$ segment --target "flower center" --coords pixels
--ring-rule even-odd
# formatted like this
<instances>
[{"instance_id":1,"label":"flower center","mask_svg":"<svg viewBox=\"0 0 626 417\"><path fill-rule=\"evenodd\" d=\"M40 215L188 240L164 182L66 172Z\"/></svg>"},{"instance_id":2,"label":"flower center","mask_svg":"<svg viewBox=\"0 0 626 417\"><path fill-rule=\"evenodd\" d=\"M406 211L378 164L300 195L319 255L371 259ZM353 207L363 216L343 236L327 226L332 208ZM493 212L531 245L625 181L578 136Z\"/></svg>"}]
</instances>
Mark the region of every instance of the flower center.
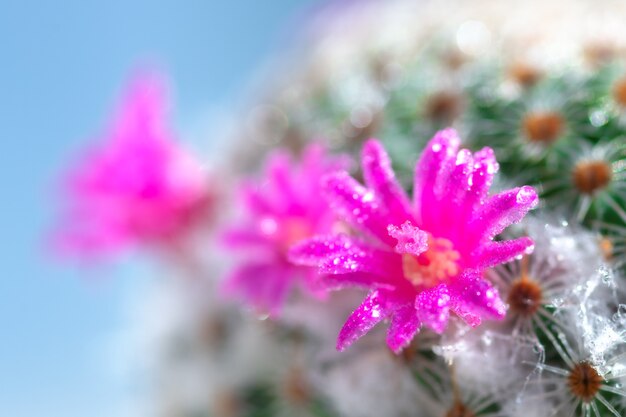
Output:
<instances>
[{"instance_id":1,"label":"flower center","mask_svg":"<svg viewBox=\"0 0 626 417\"><path fill-rule=\"evenodd\" d=\"M556 141L561 135L564 129L565 122L563 117L559 113L552 111L547 111L543 112L535 112L527 114L523 120L522 126L525 134L529 141L544 144L550 144Z\"/></svg>"},{"instance_id":2,"label":"flower center","mask_svg":"<svg viewBox=\"0 0 626 417\"><path fill-rule=\"evenodd\" d=\"M592 194L596 191L606 187L610 182L612 178L612 172L610 164L604 161L598 160L594 161L583 161L576 164L572 173L572 180L577 189L583 193L588 194Z\"/></svg>"},{"instance_id":3,"label":"flower center","mask_svg":"<svg viewBox=\"0 0 626 417\"><path fill-rule=\"evenodd\" d=\"M281 252L286 253L292 246L300 241L305 239L312 235L312 231L310 223L306 219L299 217L289 217L284 219L278 220L272 217L268 217L261 220L259 227L261 232L267 237L273 240Z\"/></svg>"},{"instance_id":4,"label":"flower center","mask_svg":"<svg viewBox=\"0 0 626 417\"><path fill-rule=\"evenodd\" d=\"M570 391L584 402L590 403L599 391L603 381L603 379L594 367L587 362L580 362L571 370L568 376L567 381Z\"/></svg>"},{"instance_id":5,"label":"flower center","mask_svg":"<svg viewBox=\"0 0 626 417\"><path fill-rule=\"evenodd\" d=\"M460 259L460 255L458 251L454 250L452 242L444 238L435 238L428 234L428 249L424 252L416 256L408 253L402 255L403 270L405 278L416 286L430 288L457 275L459 271L458 260Z\"/></svg>"},{"instance_id":6,"label":"flower center","mask_svg":"<svg viewBox=\"0 0 626 417\"><path fill-rule=\"evenodd\" d=\"M522 278L513 282L511 286L507 301L510 307L511 311L522 316L527 317L534 315L541 306L542 296L542 291L538 283L533 280Z\"/></svg>"},{"instance_id":7,"label":"flower center","mask_svg":"<svg viewBox=\"0 0 626 417\"><path fill-rule=\"evenodd\" d=\"M299 242L307 238L312 235L311 226L309 222L301 218L295 217L284 220L282 242L285 247L285 251L288 251L290 247Z\"/></svg>"}]
</instances>

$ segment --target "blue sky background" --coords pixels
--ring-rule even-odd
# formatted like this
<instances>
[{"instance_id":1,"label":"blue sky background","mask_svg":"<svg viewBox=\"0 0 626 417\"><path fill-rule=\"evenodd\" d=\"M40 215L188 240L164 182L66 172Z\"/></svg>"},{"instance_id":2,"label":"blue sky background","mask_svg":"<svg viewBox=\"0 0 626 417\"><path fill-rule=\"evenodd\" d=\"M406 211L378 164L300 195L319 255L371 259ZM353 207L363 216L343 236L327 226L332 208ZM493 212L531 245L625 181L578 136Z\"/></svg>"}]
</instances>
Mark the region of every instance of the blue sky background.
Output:
<instances>
[{"instance_id":1,"label":"blue sky background","mask_svg":"<svg viewBox=\"0 0 626 417\"><path fill-rule=\"evenodd\" d=\"M175 87L176 116L179 122L188 114L200 114L204 108L230 104L263 60L289 37L295 19L302 18L303 6L315 4L315 0L143 1L116 0L104 1L56 1L0 0L0 189L2 193L0 253L0 415L16 417L29 416L113 416L128 394L128 389L102 359L110 335L123 326L123 304L132 288L134 261L108 266L105 271L81 269L53 261L44 254L42 239L54 216L56 204L50 189L59 171L102 125L128 74L136 64L147 58L158 63L169 72Z\"/></svg>"}]
</instances>

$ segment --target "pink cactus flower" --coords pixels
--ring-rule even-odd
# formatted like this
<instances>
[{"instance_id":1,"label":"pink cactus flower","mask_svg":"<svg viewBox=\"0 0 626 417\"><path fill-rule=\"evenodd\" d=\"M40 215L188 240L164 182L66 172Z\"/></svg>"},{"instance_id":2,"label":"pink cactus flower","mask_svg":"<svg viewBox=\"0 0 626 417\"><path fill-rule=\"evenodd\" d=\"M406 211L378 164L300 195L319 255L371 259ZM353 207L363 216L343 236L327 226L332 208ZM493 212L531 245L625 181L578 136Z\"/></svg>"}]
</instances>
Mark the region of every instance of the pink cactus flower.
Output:
<instances>
[{"instance_id":1,"label":"pink cactus flower","mask_svg":"<svg viewBox=\"0 0 626 417\"><path fill-rule=\"evenodd\" d=\"M182 239L200 220L205 220L213 207L214 193L200 165L175 142L166 124L164 85L158 77L145 74L136 78L124 96L120 106L100 143L88 150L64 178L64 197L67 208L55 239L57 249L83 258L106 255L133 244L152 245L172 247L180 244Z\"/></svg>"},{"instance_id":2,"label":"pink cactus flower","mask_svg":"<svg viewBox=\"0 0 626 417\"><path fill-rule=\"evenodd\" d=\"M497 291L482 275L483 269L508 261L521 254L532 250L533 241L526 237L508 241L493 242L493 238L511 224L519 221L538 201L535 191L527 186L488 196L488 192L498 165L490 147L473 154L466 149L459 150L460 141L454 129L439 131L428 144L416 166L412 203L395 179L388 156L379 142L371 140L365 144L362 159L365 187L344 172L327 175L324 185L325 193L337 214L357 231L358 235L336 234L315 237L294 246L290 251L290 259L298 265L317 266L329 286L360 286L370 290L368 296L349 318L339 333L337 348L343 350L384 319L391 320L386 342L394 352L399 353L424 325L439 333L446 329L451 311L472 326L477 326L483 318L500 319L505 316L505 306Z\"/></svg>"},{"instance_id":3,"label":"pink cactus flower","mask_svg":"<svg viewBox=\"0 0 626 417\"><path fill-rule=\"evenodd\" d=\"M246 261L236 268L223 287L227 295L241 299L260 314L279 315L282 306L292 286L299 286L306 294L323 298L326 292L319 284L316 268L293 265L287 258L289 247L301 240L319 234L331 233L340 226L321 194L321 178L327 173L347 168L348 159L341 157L329 158L322 146L315 144L305 148L299 165L292 162L284 151L276 151L269 156L264 175L264 181L257 183L248 182L241 187L242 207L245 211L243 219L225 233L225 242L228 249L246 255Z\"/></svg>"}]
</instances>

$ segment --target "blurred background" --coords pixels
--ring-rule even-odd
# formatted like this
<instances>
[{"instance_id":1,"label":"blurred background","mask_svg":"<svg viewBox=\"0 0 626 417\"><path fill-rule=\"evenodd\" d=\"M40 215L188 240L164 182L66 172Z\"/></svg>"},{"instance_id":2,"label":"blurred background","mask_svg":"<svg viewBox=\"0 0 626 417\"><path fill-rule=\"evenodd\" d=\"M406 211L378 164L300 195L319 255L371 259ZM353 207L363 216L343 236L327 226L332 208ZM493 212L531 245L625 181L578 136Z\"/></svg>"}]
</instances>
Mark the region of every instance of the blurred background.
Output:
<instances>
[{"instance_id":1,"label":"blurred background","mask_svg":"<svg viewBox=\"0 0 626 417\"><path fill-rule=\"evenodd\" d=\"M284 46L303 17L319 0L276 0L261 2L252 0L210 1L20 1L0 0L0 92L0 135L3 145L0 157L2 204L0 251L3 265L0 280L0 416L131 416L135 384L121 371L115 359L129 304L141 287L142 275L135 272L147 267L134 257L98 268L71 266L54 261L46 252L43 236L51 226L56 204L53 192L58 171L101 129L130 71L142 62L156 64L171 76L175 106L174 121L184 140L205 156L218 139L205 137L221 114L227 113L269 53Z\"/></svg>"},{"instance_id":2,"label":"blurred background","mask_svg":"<svg viewBox=\"0 0 626 417\"><path fill-rule=\"evenodd\" d=\"M266 301L281 304L281 290L305 278L288 263L286 249L328 210L322 200L318 214L305 191L308 220L281 211L297 193L285 192L285 173L256 171L273 147L299 154L310 141L321 141L332 150L356 156L366 138L378 136L389 152L400 181L409 189L416 159L432 133L448 125L457 128L470 149L493 146L500 165L499 187L527 183L540 188L543 211L566 214L594 232L570 238L589 245L594 279L607 284L604 261L624 270L626 263L626 140L626 38L623 26L626 4L617 0L529 2L490 0L283 0L179 1L37 2L0 0L0 138L0 187L5 192L0 227L0 330L0 416L129 416L362 417L460 414L454 376L445 390L414 377L424 349L430 364L446 365L440 353L456 342L421 339L394 357L384 345L381 326L347 355L335 352L335 338L345 318L364 294L357 291L336 293L327 304L312 301L304 291L292 291L280 320L268 320ZM185 176L160 177L162 148L125 147L110 159L79 158L90 145L99 142L131 76L140 68L153 68L169 77L172 106L171 126L176 138L200 161L201 169L185 160L175 168L194 168L182 194L159 199L161 182ZM80 225L81 220L104 218L103 234L129 231L131 249L95 264L52 256L50 236L61 211L60 176L78 161L104 175L87 178L78 193L104 188L105 199L93 200L106 212L67 210L64 226ZM481 371L484 366L464 347L456 352L471 364L458 386L467 392L493 384L505 397L493 397L495 407L513 407L527 416L529 404L509 395L521 390ZM255 184L251 190L270 197L275 186L278 212L269 215L233 198L248 173ZM493 369L506 370L507 379L529 382L511 367L527 363L507 354ZM153 121L141 104L152 103L151 89L137 108L139 128L154 133ZM220 225L241 233L243 245L225 244ZM619 361L625 350L623 320L615 332ZM294 190L308 190L294 168L288 176ZM225 281L239 302L233 303L219 290ZM317 161L307 181L317 188ZM605 297L600 304L612 309L618 304ZM473 377L487 378L490 384L475 384ZM586 398L581 413L592 415ZM626 408L626 394L614 399ZM217 187L191 187L204 181ZM114 201L105 201L111 188Z\"/></svg>"}]
</instances>

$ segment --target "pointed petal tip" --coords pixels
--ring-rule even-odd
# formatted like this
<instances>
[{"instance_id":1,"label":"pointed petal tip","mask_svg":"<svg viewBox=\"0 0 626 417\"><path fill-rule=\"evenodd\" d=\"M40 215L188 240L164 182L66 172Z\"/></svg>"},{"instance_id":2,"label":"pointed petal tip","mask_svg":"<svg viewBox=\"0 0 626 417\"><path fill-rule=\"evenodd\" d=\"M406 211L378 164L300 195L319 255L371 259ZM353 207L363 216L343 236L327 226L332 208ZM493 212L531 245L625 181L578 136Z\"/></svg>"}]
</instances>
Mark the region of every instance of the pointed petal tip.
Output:
<instances>
[{"instance_id":1,"label":"pointed petal tip","mask_svg":"<svg viewBox=\"0 0 626 417\"><path fill-rule=\"evenodd\" d=\"M437 131L430 142L434 143L436 142L444 144L448 146L458 146L461 141L459 136L457 130L451 127L450 127Z\"/></svg>"},{"instance_id":2,"label":"pointed petal tip","mask_svg":"<svg viewBox=\"0 0 626 417\"><path fill-rule=\"evenodd\" d=\"M302 240L292 245L287 252L287 260L294 265L317 267L325 255L323 248L325 244L323 236L315 236L310 238Z\"/></svg>"},{"instance_id":3,"label":"pointed petal tip","mask_svg":"<svg viewBox=\"0 0 626 417\"><path fill-rule=\"evenodd\" d=\"M343 182L346 178L350 177L349 173L344 170L339 170L341 171L336 171L328 173L322 176L320 182L322 189L327 190L331 189L337 184Z\"/></svg>"},{"instance_id":4,"label":"pointed petal tip","mask_svg":"<svg viewBox=\"0 0 626 417\"><path fill-rule=\"evenodd\" d=\"M343 352L355 342L360 337L355 337L347 332L343 327L338 335L336 343L336 350L339 352Z\"/></svg>"},{"instance_id":5,"label":"pointed petal tip","mask_svg":"<svg viewBox=\"0 0 626 417\"><path fill-rule=\"evenodd\" d=\"M377 167L382 164L383 165L390 165L389 157L384 147L381 142L376 139L368 139L363 146L361 156L362 154L362 163L364 166L364 170L368 171L367 170L368 165L373 165L370 169Z\"/></svg>"},{"instance_id":6,"label":"pointed petal tip","mask_svg":"<svg viewBox=\"0 0 626 417\"><path fill-rule=\"evenodd\" d=\"M526 255L530 255L534 252L535 246L535 244L532 238L528 237L522 238L527 241L527 245L525 251L524 249L524 254Z\"/></svg>"},{"instance_id":7,"label":"pointed petal tip","mask_svg":"<svg viewBox=\"0 0 626 417\"><path fill-rule=\"evenodd\" d=\"M495 154L494 149L488 146L485 146L475 153L476 156L481 158L482 159L486 159L495 158Z\"/></svg>"},{"instance_id":8,"label":"pointed petal tip","mask_svg":"<svg viewBox=\"0 0 626 417\"><path fill-rule=\"evenodd\" d=\"M446 322L442 324L441 322L435 322L428 324L428 327L435 333L439 335L442 335L445 331L447 327L447 319Z\"/></svg>"},{"instance_id":9,"label":"pointed petal tip","mask_svg":"<svg viewBox=\"0 0 626 417\"><path fill-rule=\"evenodd\" d=\"M529 255L533 253L535 246L535 242L531 237L527 236L523 236L512 240L507 240L500 242L504 245L509 244L515 244L519 251L516 256Z\"/></svg>"},{"instance_id":10,"label":"pointed petal tip","mask_svg":"<svg viewBox=\"0 0 626 417\"><path fill-rule=\"evenodd\" d=\"M485 311L491 319L498 320L502 320L506 315L506 306L504 302L501 298L497 290L494 288L485 290L486 295L485 296L484 304Z\"/></svg>"},{"instance_id":11,"label":"pointed petal tip","mask_svg":"<svg viewBox=\"0 0 626 417\"><path fill-rule=\"evenodd\" d=\"M400 355L403 351L406 348L410 345L410 341L406 341L403 343L397 343L387 340L387 344L391 351L396 355Z\"/></svg>"},{"instance_id":12,"label":"pointed petal tip","mask_svg":"<svg viewBox=\"0 0 626 417\"><path fill-rule=\"evenodd\" d=\"M507 310L506 305L498 294L491 302L488 306L491 313L491 318L495 320L500 321L504 319L506 315Z\"/></svg>"},{"instance_id":13,"label":"pointed petal tip","mask_svg":"<svg viewBox=\"0 0 626 417\"><path fill-rule=\"evenodd\" d=\"M482 322L482 320L480 316L467 311L461 310L457 308L456 310L455 308L455 313L469 326L473 328L475 328L479 326Z\"/></svg>"},{"instance_id":14,"label":"pointed petal tip","mask_svg":"<svg viewBox=\"0 0 626 417\"><path fill-rule=\"evenodd\" d=\"M370 150L383 149L383 147L380 141L376 138L370 138L365 141L365 142L363 146L363 151Z\"/></svg>"},{"instance_id":15,"label":"pointed petal tip","mask_svg":"<svg viewBox=\"0 0 626 417\"><path fill-rule=\"evenodd\" d=\"M336 350L339 352L344 352L347 348L349 345L349 343L345 343L344 341L338 339L336 345Z\"/></svg>"},{"instance_id":16,"label":"pointed petal tip","mask_svg":"<svg viewBox=\"0 0 626 417\"><path fill-rule=\"evenodd\" d=\"M455 162L455 165L466 165L470 164L470 166L472 161L473 163L473 156L470 150L468 149L463 148L458 151Z\"/></svg>"}]
</instances>

